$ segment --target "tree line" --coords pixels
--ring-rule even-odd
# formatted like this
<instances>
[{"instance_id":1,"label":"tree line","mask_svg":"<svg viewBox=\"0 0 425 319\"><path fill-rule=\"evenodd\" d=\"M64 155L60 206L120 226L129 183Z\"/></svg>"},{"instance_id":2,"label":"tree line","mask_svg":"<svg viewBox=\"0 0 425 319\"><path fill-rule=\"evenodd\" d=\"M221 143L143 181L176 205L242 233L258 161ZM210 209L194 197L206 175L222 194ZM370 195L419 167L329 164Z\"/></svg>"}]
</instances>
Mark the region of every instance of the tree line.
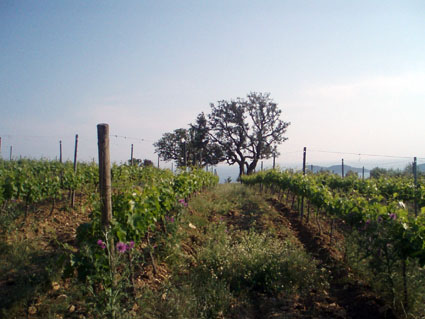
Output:
<instances>
[{"instance_id":1,"label":"tree line","mask_svg":"<svg viewBox=\"0 0 425 319\"><path fill-rule=\"evenodd\" d=\"M200 113L194 123L189 124L189 128L179 128L171 132L164 133L162 137L154 144L155 150L162 160L175 162L178 167L193 166L203 167L207 165L215 165L222 162L226 162L230 165L238 164L239 168L239 176L253 173L259 161L278 155L277 146L286 140L285 134L290 122L284 122L281 118L282 112L271 98L269 93L250 92L246 97L228 101L223 100L210 104L211 110L209 114Z\"/></svg>"}]
</instances>

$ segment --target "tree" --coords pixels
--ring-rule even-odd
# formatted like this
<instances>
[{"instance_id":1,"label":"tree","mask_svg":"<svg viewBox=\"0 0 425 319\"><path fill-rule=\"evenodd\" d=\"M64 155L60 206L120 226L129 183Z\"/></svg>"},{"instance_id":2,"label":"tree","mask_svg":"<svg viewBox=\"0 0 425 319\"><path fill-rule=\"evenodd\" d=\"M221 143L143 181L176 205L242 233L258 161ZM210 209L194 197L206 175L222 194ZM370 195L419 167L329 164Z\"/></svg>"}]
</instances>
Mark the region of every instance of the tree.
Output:
<instances>
[{"instance_id":1,"label":"tree","mask_svg":"<svg viewBox=\"0 0 425 319\"><path fill-rule=\"evenodd\" d=\"M154 143L155 148L155 152L165 161L174 160L179 167L185 166L187 163L187 152L186 148L189 137L188 130L183 128L174 130L172 133L164 133L161 139Z\"/></svg>"},{"instance_id":2,"label":"tree","mask_svg":"<svg viewBox=\"0 0 425 319\"><path fill-rule=\"evenodd\" d=\"M195 166L215 165L224 160L224 156L220 146L212 141L209 135L209 130L207 121L204 114L202 113L198 115L195 123L190 125L189 129L180 128L175 130L171 133L165 133L161 139L158 142L154 143L156 153L165 161L174 160L179 167L190 165Z\"/></svg>"},{"instance_id":3,"label":"tree","mask_svg":"<svg viewBox=\"0 0 425 319\"><path fill-rule=\"evenodd\" d=\"M283 135L291 123L280 120L281 111L270 97L270 93L254 93L247 94L247 99L238 98L237 100L227 101L219 101L217 105L211 104L211 112L208 116L209 122L209 133L211 137L223 150L227 163L231 165L237 163L239 166L239 175L253 173L260 159L267 159L271 157L276 146L288 139Z\"/></svg>"},{"instance_id":4,"label":"tree","mask_svg":"<svg viewBox=\"0 0 425 319\"><path fill-rule=\"evenodd\" d=\"M189 133L190 137L189 149L192 156L191 161L192 165L204 166L207 165L215 165L225 160L224 154L222 149L218 143L213 142L209 134L209 129L208 122L203 112L198 115L195 123L190 125Z\"/></svg>"}]
</instances>

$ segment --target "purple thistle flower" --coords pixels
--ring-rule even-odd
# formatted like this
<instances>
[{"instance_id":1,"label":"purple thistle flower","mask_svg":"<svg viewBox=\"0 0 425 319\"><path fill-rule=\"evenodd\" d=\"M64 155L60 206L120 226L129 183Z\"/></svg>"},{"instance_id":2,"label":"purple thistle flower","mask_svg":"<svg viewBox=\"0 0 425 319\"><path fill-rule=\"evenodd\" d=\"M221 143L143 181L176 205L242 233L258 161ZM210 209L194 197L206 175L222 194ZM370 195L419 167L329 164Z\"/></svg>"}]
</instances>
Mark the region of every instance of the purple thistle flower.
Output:
<instances>
[{"instance_id":1,"label":"purple thistle flower","mask_svg":"<svg viewBox=\"0 0 425 319\"><path fill-rule=\"evenodd\" d=\"M133 242L135 241L131 241L126 245L126 249L128 250L132 250L130 249L134 248L135 243Z\"/></svg>"},{"instance_id":2,"label":"purple thistle flower","mask_svg":"<svg viewBox=\"0 0 425 319\"><path fill-rule=\"evenodd\" d=\"M383 219L382 216L378 216L377 220L379 224L380 223L384 220Z\"/></svg>"},{"instance_id":3,"label":"purple thistle flower","mask_svg":"<svg viewBox=\"0 0 425 319\"><path fill-rule=\"evenodd\" d=\"M390 219L395 220L396 220L397 217L395 213L391 213L389 216Z\"/></svg>"},{"instance_id":4,"label":"purple thistle flower","mask_svg":"<svg viewBox=\"0 0 425 319\"><path fill-rule=\"evenodd\" d=\"M106 244L100 239L97 241L97 245L102 249L105 249L106 248Z\"/></svg>"},{"instance_id":5,"label":"purple thistle flower","mask_svg":"<svg viewBox=\"0 0 425 319\"><path fill-rule=\"evenodd\" d=\"M123 253L127 250L127 246L126 244L122 242L118 242L116 245L116 250L117 248L118 252Z\"/></svg>"}]
</instances>

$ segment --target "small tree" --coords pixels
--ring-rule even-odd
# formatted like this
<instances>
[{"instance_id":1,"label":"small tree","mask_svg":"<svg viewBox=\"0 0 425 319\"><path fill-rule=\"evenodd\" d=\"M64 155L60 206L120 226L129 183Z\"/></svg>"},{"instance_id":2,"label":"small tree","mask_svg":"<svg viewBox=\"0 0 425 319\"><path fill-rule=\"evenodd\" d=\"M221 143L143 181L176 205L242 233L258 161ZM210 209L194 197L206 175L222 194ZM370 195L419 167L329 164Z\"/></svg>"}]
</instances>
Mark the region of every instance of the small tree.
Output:
<instances>
[{"instance_id":1,"label":"small tree","mask_svg":"<svg viewBox=\"0 0 425 319\"><path fill-rule=\"evenodd\" d=\"M224 156L220 146L212 141L209 135L209 130L205 116L203 113L199 114L195 123L190 125L189 129L180 128L175 130L171 133L165 133L161 139L158 142L154 143L156 153L165 161L174 160L179 167L187 165L198 166L202 167L206 165L215 165L224 160Z\"/></svg>"},{"instance_id":2,"label":"small tree","mask_svg":"<svg viewBox=\"0 0 425 319\"><path fill-rule=\"evenodd\" d=\"M217 105L211 104L211 114L208 115L210 128L209 133L211 137L223 150L227 163L231 165L237 163L239 166L239 175L245 174L251 174L255 169L259 160L271 158L277 145L288 139L283 135L291 123L280 120L281 111L270 97L270 93L249 93L246 100L239 98L234 101L219 101Z\"/></svg>"}]
</instances>

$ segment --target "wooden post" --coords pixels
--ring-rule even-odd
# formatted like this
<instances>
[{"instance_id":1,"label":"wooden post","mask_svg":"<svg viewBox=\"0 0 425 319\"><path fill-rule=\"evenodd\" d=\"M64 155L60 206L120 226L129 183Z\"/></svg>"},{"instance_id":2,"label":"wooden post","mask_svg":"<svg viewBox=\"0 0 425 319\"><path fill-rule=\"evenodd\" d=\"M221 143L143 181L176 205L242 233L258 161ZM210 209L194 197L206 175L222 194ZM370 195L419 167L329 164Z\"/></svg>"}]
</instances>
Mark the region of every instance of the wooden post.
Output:
<instances>
[{"instance_id":1,"label":"wooden post","mask_svg":"<svg viewBox=\"0 0 425 319\"><path fill-rule=\"evenodd\" d=\"M275 169L275 162L276 154L277 153L273 152L273 169Z\"/></svg>"},{"instance_id":2,"label":"wooden post","mask_svg":"<svg viewBox=\"0 0 425 319\"><path fill-rule=\"evenodd\" d=\"M172 164L174 164L172 161L171 166L171 170L173 174L174 172L174 165Z\"/></svg>"},{"instance_id":3,"label":"wooden post","mask_svg":"<svg viewBox=\"0 0 425 319\"><path fill-rule=\"evenodd\" d=\"M159 169L160 167L160 157L158 153L157 166Z\"/></svg>"},{"instance_id":4,"label":"wooden post","mask_svg":"<svg viewBox=\"0 0 425 319\"><path fill-rule=\"evenodd\" d=\"M303 175L305 175L306 167L306 147L304 147L303 152ZM301 223L302 221L304 210L304 196L302 196L301 199L300 211Z\"/></svg>"},{"instance_id":5,"label":"wooden post","mask_svg":"<svg viewBox=\"0 0 425 319\"><path fill-rule=\"evenodd\" d=\"M362 180L364 180L365 170L364 165L362 168Z\"/></svg>"},{"instance_id":6,"label":"wooden post","mask_svg":"<svg viewBox=\"0 0 425 319\"><path fill-rule=\"evenodd\" d=\"M310 168L312 173L314 173L313 166L312 164Z\"/></svg>"},{"instance_id":7,"label":"wooden post","mask_svg":"<svg viewBox=\"0 0 425 319\"><path fill-rule=\"evenodd\" d=\"M263 161L261 161L261 171L263 171Z\"/></svg>"},{"instance_id":8,"label":"wooden post","mask_svg":"<svg viewBox=\"0 0 425 319\"><path fill-rule=\"evenodd\" d=\"M106 231L109 229L112 219L112 211L111 188L111 174L110 161L109 138L109 124L97 124L98 142L99 170L99 183L100 189L101 207L101 211L102 215L101 219L103 230ZM113 240L112 235L109 240ZM113 242L111 246L113 248Z\"/></svg>"},{"instance_id":9,"label":"wooden post","mask_svg":"<svg viewBox=\"0 0 425 319\"><path fill-rule=\"evenodd\" d=\"M183 153L184 159L184 166L186 169L187 164L187 160L186 147L186 141L184 141L183 144L183 151L184 155Z\"/></svg>"},{"instance_id":10,"label":"wooden post","mask_svg":"<svg viewBox=\"0 0 425 319\"><path fill-rule=\"evenodd\" d=\"M418 205L416 196L418 184L417 181L417 159L418 158L414 157L413 168L414 183L415 191L414 208L414 212L416 217L417 217L418 211Z\"/></svg>"},{"instance_id":11,"label":"wooden post","mask_svg":"<svg viewBox=\"0 0 425 319\"><path fill-rule=\"evenodd\" d=\"M344 177L344 159L342 159L342 172L341 175L343 179Z\"/></svg>"},{"instance_id":12,"label":"wooden post","mask_svg":"<svg viewBox=\"0 0 425 319\"><path fill-rule=\"evenodd\" d=\"M131 144L131 154L130 163L132 167L134 163L133 162L133 144Z\"/></svg>"},{"instance_id":13,"label":"wooden post","mask_svg":"<svg viewBox=\"0 0 425 319\"><path fill-rule=\"evenodd\" d=\"M74 174L78 173L77 172L77 161L78 143L78 134L76 134L75 139L74 159ZM71 195L71 207L74 208L75 204L75 189L73 189Z\"/></svg>"},{"instance_id":14,"label":"wooden post","mask_svg":"<svg viewBox=\"0 0 425 319\"><path fill-rule=\"evenodd\" d=\"M59 144L59 150L60 154L59 155L59 160L61 164L62 162L62 142L60 139Z\"/></svg>"},{"instance_id":15,"label":"wooden post","mask_svg":"<svg viewBox=\"0 0 425 319\"><path fill-rule=\"evenodd\" d=\"M9 160L12 161L12 154L13 146L10 146L10 155Z\"/></svg>"}]
</instances>

